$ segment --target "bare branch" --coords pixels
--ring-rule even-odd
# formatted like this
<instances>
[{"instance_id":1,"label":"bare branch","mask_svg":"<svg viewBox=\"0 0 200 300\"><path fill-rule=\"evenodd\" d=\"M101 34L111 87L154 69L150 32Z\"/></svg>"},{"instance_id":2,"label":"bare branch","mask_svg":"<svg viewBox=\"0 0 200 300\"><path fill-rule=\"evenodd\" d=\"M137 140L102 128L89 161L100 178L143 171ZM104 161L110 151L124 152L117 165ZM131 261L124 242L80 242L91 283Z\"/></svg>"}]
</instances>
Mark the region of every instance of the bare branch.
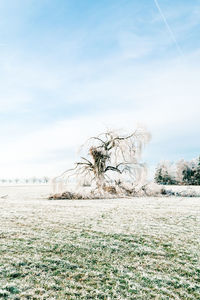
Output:
<instances>
[{"instance_id":1,"label":"bare branch","mask_svg":"<svg viewBox=\"0 0 200 300\"><path fill-rule=\"evenodd\" d=\"M112 177L107 175L112 173L119 177L128 176L133 180L137 181L141 176L140 174L144 167L139 161L140 154L143 146L149 138L149 134L143 128L139 128L130 134L120 135L116 132L112 131L108 131L97 136L92 137L86 141L85 147L87 146L88 157L81 156L82 161L76 162L75 167L64 172L56 178L67 180L71 177L74 176L83 180L88 180L91 182L95 182L98 189L110 182ZM89 147L88 141L92 141Z\"/></svg>"}]
</instances>

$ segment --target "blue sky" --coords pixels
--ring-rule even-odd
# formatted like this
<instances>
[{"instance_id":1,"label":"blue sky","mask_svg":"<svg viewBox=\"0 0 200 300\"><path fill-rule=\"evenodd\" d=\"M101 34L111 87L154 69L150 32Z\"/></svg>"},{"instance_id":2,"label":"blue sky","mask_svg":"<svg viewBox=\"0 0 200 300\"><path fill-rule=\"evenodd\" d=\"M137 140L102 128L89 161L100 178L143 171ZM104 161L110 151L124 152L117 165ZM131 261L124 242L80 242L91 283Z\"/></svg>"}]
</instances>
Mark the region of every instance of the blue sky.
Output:
<instances>
[{"instance_id":1,"label":"blue sky","mask_svg":"<svg viewBox=\"0 0 200 300\"><path fill-rule=\"evenodd\" d=\"M56 175L72 165L77 156L77 148L91 135L97 134L108 128L133 130L138 123L144 124L152 134L152 139L145 149L143 159L150 166L151 172L156 164L161 160L191 159L200 154L200 143L199 139L200 127L199 108L200 86L199 82L200 74L200 0L191 1L181 0L157 0L160 7L177 42L175 42L153 0L111 0L107 1L81 0L0 0L0 132L1 138L0 177L22 177L29 176Z\"/></svg>"}]
</instances>

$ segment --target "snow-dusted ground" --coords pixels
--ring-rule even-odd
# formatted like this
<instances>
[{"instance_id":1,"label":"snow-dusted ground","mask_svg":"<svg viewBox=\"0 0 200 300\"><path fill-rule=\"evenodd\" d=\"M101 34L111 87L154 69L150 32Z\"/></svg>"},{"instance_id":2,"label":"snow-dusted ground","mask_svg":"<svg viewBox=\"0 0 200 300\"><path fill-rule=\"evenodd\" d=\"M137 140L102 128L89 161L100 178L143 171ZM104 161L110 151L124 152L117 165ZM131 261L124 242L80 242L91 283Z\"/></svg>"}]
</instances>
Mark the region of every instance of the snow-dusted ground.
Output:
<instances>
[{"instance_id":1,"label":"snow-dusted ground","mask_svg":"<svg viewBox=\"0 0 200 300\"><path fill-rule=\"evenodd\" d=\"M101 293L102 299L197 299L200 291L199 275L200 235L200 197L147 197L123 199L91 200L48 200L48 196L52 191L51 186L45 185L27 185L23 186L0 186L0 296L9 299L89 299L90 295L96 300ZM181 187L171 187L180 191ZM14 298L16 294L19 298Z\"/></svg>"},{"instance_id":2,"label":"snow-dusted ground","mask_svg":"<svg viewBox=\"0 0 200 300\"><path fill-rule=\"evenodd\" d=\"M190 190L197 191L195 192L200 192L200 186L193 186L177 185L168 185L164 186L167 187L175 191L185 191L189 189Z\"/></svg>"},{"instance_id":3,"label":"snow-dusted ground","mask_svg":"<svg viewBox=\"0 0 200 300\"><path fill-rule=\"evenodd\" d=\"M83 200L47 200L48 196L52 191L51 185L25 185L23 186L1 186L0 189L0 201L0 213L2 225L0 230L4 229L9 230L9 224L11 219L18 219L18 221L24 223L35 222L39 220L44 223L48 223L51 226L59 226L62 224L77 224L85 226L91 225L93 229L108 232L133 233L137 232L146 233L150 230L156 234L167 234L170 227L170 234L181 234L185 235L185 230L188 231L186 224L190 224L191 235L194 228L193 220L200 220L200 197L191 198L185 197L138 197L127 199ZM166 187L175 191L181 191L187 189L187 187L166 186ZM199 190L199 187L189 187L189 189Z\"/></svg>"},{"instance_id":4,"label":"snow-dusted ground","mask_svg":"<svg viewBox=\"0 0 200 300\"><path fill-rule=\"evenodd\" d=\"M167 190L172 190L174 192L188 192L189 194L190 190L192 192L198 193L196 194L200 195L200 186L188 186L172 185L164 185L166 186L162 186Z\"/></svg>"}]
</instances>

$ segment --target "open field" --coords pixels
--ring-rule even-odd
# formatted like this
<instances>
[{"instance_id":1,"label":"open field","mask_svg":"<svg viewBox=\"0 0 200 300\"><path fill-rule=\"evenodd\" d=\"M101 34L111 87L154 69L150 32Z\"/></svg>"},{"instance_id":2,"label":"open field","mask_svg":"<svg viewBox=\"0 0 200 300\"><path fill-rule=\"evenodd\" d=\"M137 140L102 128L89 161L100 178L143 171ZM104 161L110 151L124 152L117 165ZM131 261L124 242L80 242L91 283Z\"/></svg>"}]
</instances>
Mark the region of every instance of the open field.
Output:
<instances>
[{"instance_id":1,"label":"open field","mask_svg":"<svg viewBox=\"0 0 200 300\"><path fill-rule=\"evenodd\" d=\"M0 198L0 298L7 299L200 299L200 198L174 197L157 197L105 200L50 200L44 199L50 191L50 186L34 186L0 187L0 196L9 195L6 199Z\"/></svg>"}]
</instances>

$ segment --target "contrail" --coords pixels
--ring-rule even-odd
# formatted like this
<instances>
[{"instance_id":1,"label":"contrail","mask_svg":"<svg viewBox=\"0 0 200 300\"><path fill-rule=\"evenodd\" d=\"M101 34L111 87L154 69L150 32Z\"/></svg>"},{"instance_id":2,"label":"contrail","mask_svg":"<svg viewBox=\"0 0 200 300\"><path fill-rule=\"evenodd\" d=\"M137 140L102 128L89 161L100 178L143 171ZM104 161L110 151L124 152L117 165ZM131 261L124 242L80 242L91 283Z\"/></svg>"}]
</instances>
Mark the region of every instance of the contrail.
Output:
<instances>
[{"instance_id":1,"label":"contrail","mask_svg":"<svg viewBox=\"0 0 200 300\"><path fill-rule=\"evenodd\" d=\"M182 58L184 55L179 45L173 32L168 23L166 18L161 9L157 1L158 0L154 0L154 2L164 22L166 26L169 33L170 33L171 37L173 40L176 46L178 51Z\"/></svg>"}]
</instances>

